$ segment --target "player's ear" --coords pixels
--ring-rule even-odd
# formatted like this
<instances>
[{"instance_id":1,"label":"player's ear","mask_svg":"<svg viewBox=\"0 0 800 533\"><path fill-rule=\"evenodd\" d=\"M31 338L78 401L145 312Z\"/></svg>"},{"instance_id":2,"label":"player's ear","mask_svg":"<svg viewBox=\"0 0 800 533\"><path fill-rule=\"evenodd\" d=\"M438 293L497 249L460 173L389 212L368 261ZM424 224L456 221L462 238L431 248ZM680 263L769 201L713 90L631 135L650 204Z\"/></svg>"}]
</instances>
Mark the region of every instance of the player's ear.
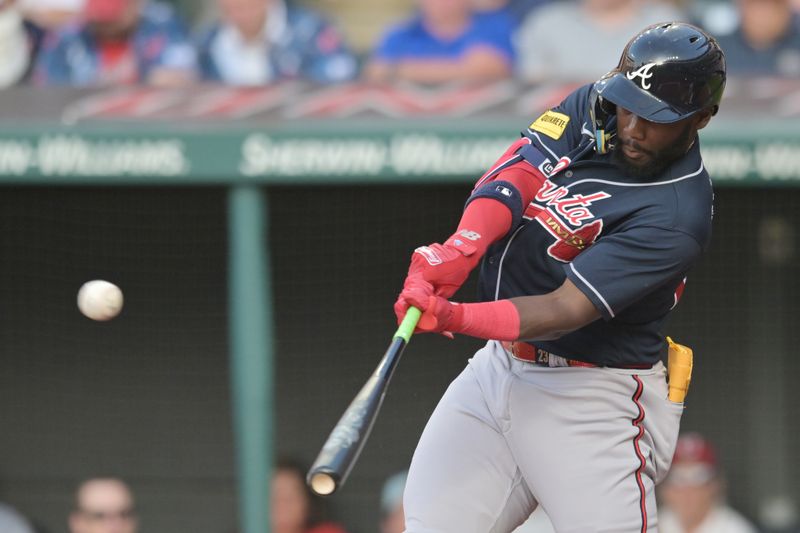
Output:
<instances>
[{"instance_id":1,"label":"player's ear","mask_svg":"<svg viewBox=\"0 0 800 533\"><path fill-rule=\"evenodd\" d=\"M696 129L698 130L703 129L709 122L711 118L714 113L711 109L706 109L697 113L696 118L697 116L697 120Z\"/></svg>"}]
</instances>

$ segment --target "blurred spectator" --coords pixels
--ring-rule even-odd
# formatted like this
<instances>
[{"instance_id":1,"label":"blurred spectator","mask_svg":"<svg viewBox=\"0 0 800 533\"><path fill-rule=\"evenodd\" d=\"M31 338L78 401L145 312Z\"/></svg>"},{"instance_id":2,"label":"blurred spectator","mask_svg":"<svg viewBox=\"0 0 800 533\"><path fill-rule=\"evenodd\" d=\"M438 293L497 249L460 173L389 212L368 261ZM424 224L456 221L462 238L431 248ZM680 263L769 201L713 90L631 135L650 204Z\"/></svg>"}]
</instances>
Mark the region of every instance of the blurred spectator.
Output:
<instances>
[{"instance_id":1,"label":"blurred spectator","mask_svg":"<svg viewBox=\"0 0 800 533\"><path fill-rule=\"evenodd\" d=\"M217 0L222 19L202 34L199 47L200 68L204 79L223 82L234 85L260 85L283 79L301 78L322 83L342 82L354 78L357 72L357 59L347 48L339 31L319 14L295 5L286 5L283 0Z\"/></svg>"},{"instance_id":2,"label":"blurred spectator","mask_svg":"<svg viewBox=\"0 0 800 533\"><path fill-rule=\"evenodd\" d=\"M739 23L739 15L735 1L724 0L718 1L715 0L710 2L697 2L687 7L690 18L693 23L702 28L714 36L717 37L731 33L736 29Z\"/></svg>"},{"instance_id":3,"label":"blurred spectator","mask_svg":"<svg viewBox=\"0 0 800 533\"><path fill-rule=\"evenodd\" d=\"M381 493L380 508L381 514L380 533L403 533L405 529L405 519L403 505L403 494L407 477L407 472L403 471L394 474L385 480Z\"/></svg>"},{"instance_id":4,"label":"blurred spectator","mask_svg":"<svg viewBox=\"0 0 800 533\"><path fill-rule=\"evenodd\" d=\"M738 26L730 33L718 36L718 41L725 53L728 72L731 75L767 75L800 78L800 17L792 8L791 0L737 0L739 19Z\"/></svg>"},{"instance_id":5,"label":"blurred spectator","mask_svg":"<svg viewBox=\"0 0 800 533\"><path fill-rule=\"evenodd\" d=\"M133 496L129 487L121 479L100 477L88 479L79 485L75 494L75 507L69 518L70 533L135 533L138 529Z\"/></svg>"},{"instance_id":6,"label":"blurred spectator","mask_svg":"<svg viewBox=\"0 0 800 533\"><path fill-rule=\"evenodd\" d=\"M306 468L296 461L289 459L280 459L277 464L273 476L271 486L271 506L270 510L271 528L271 533L346 533L342 526L323 520L322 500L309 489L305 481Z\"/></svg>"},{"instance_id":7,"label":"blurred spectator","mask_svg":"<svg viewBox=\"0 0 800 533\"><path fill-rule=\"evenodd\" d=\"M386 32L366 67L366 78L371 81L380 82L403 80L421 83L431 83L487 81L505 78L511 76L514 56L511 40L513 24L510 16L506 13L492 15L492 24L487 24L473 10L471 0L420 0L420 9L417 15Z\"/></svg>"},{"instance_id":8,"label":"blurred spectator","mask_svg":"<svg viewBox=\"0 0 800 533\"><path fill-rule=\"evenodd\" d=\"M517 34L519 76L526 81L590 82L597 79L616 66L609 58L617 58L632 36L648 25L660 22L686 20L677 8L667 4L651 3L645 0L566 0L553 3L536 10L524 21Z\"/></svg>"},{"instance_id":9,"label":"blurred spectator","mask_svg":"<svg viewBox=\"0 0 800 533\"><path fill-rule=\"evenodd\" d=\"M788 494L774 494L762 499L759 503L759 507L758 514L762 533L800 533L800 518L795 500Z\"/></svg>"},{"instance_id":10,"label":"blurred spectator","mask_svg":"<svg viewBox=\"0 0 800 533\"><path fill-rule=\"evenodd\" d=\"M724 484L719 467L716 453L710 442L698 434L690 433L679 438L669 474L661 486L660 493L663 504L659 510L659 533L755 533L756 529L741 515L724 502Z\"/></svg>"},{"instance_id":11,"label":"blurred spectator","mask_svg":"<svg viewBox=\"0 0 800 533\"><path fill-rule=\"evenodd\" d=\"M0 502L0 532L5 533L34 533L34 530L30 523L20 514L13 508Z\"/></svg>"},{"instance_id":12,"label":"blurred spectator","mask_svg":"<svg viewBox=\"0 0 800 533\"><path fill-rule=\"evenodd\" d=\"M26 26L18 6L15 0L0 0L0 64L4 65L0 70L0 88L11 87L24 79L29 69L35 41Z\"/></svg>"},{"instance_id":13,"label":"blurred spectator","mask_svg":"<svg viewBox=\"0 0 800 533\"><path fill-rule=\"evenodd\" d=\"M25 17L41 28L48 30L53 30L75 21L82 14L86 0L19 0L19 6Z\"/></svg>"},{"instance_id":14,"label":"blurred spectator","mask_svg":"<svg viewBox=\"0 0 800 533\"><path fill-rule=\"evenodd\" d=\"M147 83L164 86L182 85L194 79L195 53L182 23L169 5L141 0L86 0L84 11L85 22L67 28L46 37L36 66L35 81L41 85L74 85L78 86Z\"/></svg>"}]
</instances>

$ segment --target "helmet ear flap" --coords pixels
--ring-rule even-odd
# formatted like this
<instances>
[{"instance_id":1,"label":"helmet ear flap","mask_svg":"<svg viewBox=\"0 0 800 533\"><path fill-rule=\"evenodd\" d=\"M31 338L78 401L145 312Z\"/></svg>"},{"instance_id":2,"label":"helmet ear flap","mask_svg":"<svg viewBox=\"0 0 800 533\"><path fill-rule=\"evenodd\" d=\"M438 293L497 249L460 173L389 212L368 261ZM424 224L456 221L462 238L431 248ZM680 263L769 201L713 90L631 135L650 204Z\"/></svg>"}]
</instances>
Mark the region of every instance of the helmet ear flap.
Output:
<instances>
[{"instance_id":1,"label":"helmet ear flap","mask_svg":"<svg viewBox=\"0 0 800 533\"><path fill-rule=\"evenodd\" d=\"M616 105L602 97L598 92L594 91L592 97L592 104L590 107L590 115L593 122L593 129L595 136L595 150L600 154L604 154L614 147L612 143L614 135L610 122L616 117Z\"/></svg>"}]
</instances>

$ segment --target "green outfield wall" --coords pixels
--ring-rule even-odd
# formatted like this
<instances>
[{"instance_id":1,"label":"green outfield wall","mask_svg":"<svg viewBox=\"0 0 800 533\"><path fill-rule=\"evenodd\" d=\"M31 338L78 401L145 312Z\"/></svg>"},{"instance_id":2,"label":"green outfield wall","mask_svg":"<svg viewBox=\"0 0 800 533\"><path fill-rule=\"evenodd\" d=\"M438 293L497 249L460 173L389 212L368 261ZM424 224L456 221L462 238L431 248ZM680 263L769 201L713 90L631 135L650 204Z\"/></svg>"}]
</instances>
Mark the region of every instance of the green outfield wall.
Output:
<instances>
[{"instance_id":1,"label":"green outfield wall","mask_svg":"<svg viewBox=\"0 0 800 533\"><path fill-rule=\"evenodd\" d=\"M43 127L11 131L0 129L0 183L29 184L158 184L171 185L230 184L246 182L255 184L326 183L470 182L482 173L515 139L522 124L480 124L465 120L448 125L384 121L377 131L359 122L308 126L306 131L296 125L289 130L266 128L171 132L165 127L149 130ZM701 134L704 160L717 186L795 186L800 184L800 129L780 124L773 130L759 135L724 122Z\"/></svg>"}]
</instances>

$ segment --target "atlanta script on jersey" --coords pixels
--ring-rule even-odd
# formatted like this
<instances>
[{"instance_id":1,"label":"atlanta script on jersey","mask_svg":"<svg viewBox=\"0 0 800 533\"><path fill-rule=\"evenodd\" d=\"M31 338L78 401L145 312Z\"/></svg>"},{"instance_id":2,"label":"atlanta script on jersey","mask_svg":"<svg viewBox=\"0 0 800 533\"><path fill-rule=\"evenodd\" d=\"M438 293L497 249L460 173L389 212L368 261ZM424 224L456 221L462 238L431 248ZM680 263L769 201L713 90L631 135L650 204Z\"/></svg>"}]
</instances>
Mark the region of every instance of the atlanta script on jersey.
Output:
<instances>
[{"instance_id":1,"label":"atlanta script on jersey","mask_svg":"<svg viewBox=\"0 0 800 533\"><path fill-rule=\"evenodd\" d=\"M482 263L479 286L482 301L548 293L560 286L567 276L596 306L603 318L557 340L532 342L536 347L561 356L601 365L654 364L666 348L660 329L670 310L676 305L688 270L710 240L713 194L712 187L699 152L698 138L687 153L659 175L646 180L626 176L607 154L597 154L589 110L590 84L572 93L560 105L537 118L499 162L478 181L478 186L491 182L505 167L524 161L542 171L548 177L518 223L505 238L491 247Z\"/></svg>"}]
</instances>

